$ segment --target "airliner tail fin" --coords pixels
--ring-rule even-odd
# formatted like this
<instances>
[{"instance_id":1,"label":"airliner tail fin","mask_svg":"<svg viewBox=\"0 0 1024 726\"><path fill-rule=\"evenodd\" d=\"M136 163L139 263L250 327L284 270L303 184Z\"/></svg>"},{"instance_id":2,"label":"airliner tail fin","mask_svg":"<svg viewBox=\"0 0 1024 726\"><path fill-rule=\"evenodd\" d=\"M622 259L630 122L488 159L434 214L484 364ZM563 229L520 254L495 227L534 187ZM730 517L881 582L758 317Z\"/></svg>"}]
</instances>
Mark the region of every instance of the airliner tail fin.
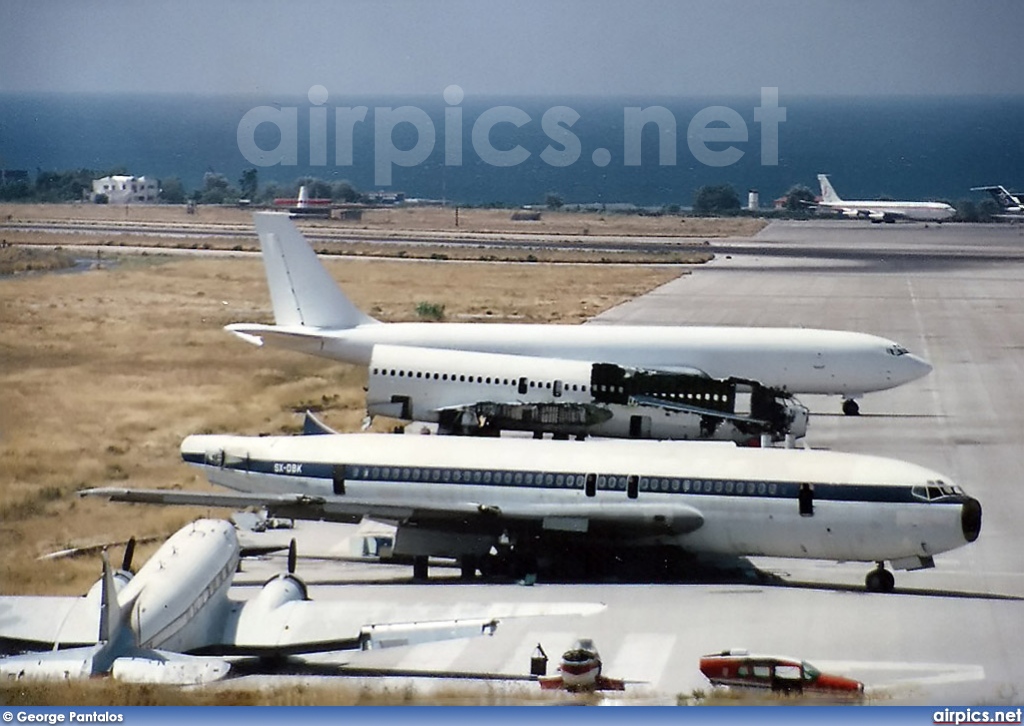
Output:
<instances>
[{"instance_id":1,"label":"airliner tail fin","mask_svg":"<svg viewBox=\"0 0 1024 726\"><path fill-rule=\"evenodd\" d=\"M973 187L971 191L988 191L1002 209L1009 209L1021 206L1021 200L1010 193L1007 189L1000 185L993 186Z\"/></svg>"},{"instance_id":2,"label":"airliner tail fin","mask_svg":"<svg viewBox=\"0 0 1024 726\"><path fill-rule=\"evenodd\" d=\"M321 263L316 254L288 216L284 213L260 212L254 214L254 222L260 241L264 264L273 307L275 322L278 326L299 326L325 328L347 328L378 322L358 309L346 296Z\"/></svg>"},{"instance_id":3,"label":"airliner tail fin","mask_svg":"<svg viewBox=\"0 0 1024 726\"><path fill-rule=\"evenodd\" d=\"M831 185L827 175L819 173L817 177L820 184L821 194L821 201L826 202L840 202L842 201Z\"/></svg>"}]
</instances>

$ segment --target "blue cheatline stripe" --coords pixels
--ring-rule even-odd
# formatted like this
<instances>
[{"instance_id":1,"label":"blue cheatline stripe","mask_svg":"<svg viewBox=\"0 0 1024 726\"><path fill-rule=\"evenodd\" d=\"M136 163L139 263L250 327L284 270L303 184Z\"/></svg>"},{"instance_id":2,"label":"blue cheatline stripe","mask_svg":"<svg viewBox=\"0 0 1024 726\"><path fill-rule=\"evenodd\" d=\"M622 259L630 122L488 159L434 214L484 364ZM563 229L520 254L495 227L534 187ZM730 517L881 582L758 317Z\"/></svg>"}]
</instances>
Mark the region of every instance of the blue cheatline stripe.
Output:
<instances>
[{"instance_id":1,"label":"blue cheatline stripe","mask_svg":"<svg viewBox=\"0 0 1024 726\"><path fill-rule=\"evenodd\" d=\"M581 490L585 488L587 475L594 476L597 491L627 491L629 476L617 474L483 469L473 468L385 466L378 464L335 464L270 460L247 459L233 462L222 468L263 474L333 480L340 466L345 481L384 482L396 483L483 486L559 490ZM725 496L741 498L793 499L799 497L801 483L776 481L640 476L637 482L637 490L642 493L683 494L694 496ZM814 483L812 488L814 501L906 503L926 503L913 495L909 485L881 485ZM189 463L216 466L205 462L202 454L187 454L182 457ZM950 496L931 504L961 504L965 499L960 496Z\"/></svg>"}]
</instances>

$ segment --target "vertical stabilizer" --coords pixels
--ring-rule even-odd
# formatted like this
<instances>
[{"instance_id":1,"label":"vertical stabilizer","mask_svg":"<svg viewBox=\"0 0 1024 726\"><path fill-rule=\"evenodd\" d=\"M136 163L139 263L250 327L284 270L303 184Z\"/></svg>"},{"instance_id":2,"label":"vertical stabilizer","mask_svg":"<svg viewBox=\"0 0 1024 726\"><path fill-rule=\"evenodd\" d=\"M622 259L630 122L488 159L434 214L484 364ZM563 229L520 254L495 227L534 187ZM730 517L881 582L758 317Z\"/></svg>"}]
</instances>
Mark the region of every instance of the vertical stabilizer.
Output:
<instances>
[{"instance_id":1,"label":"vertical stabilizer","mask_svg":"<svg viewBox=\"0 0 1024 726\"><path fill-rule=\"evenodd\" d=\"M134 604L134 599L123 606L119 603L118 594L113 571L110 565L108 556L105 549L102 553L103 571L101 589L100 620L97 646L92 654L90 667L93 675L108 673L112 667L114 660L135 645L135 638L128 624L129 615Z\"/></svg>"},{"instance_id":2,"label":"vertical stabilizer","mask_svg":"<svg viewBox=\"0 0 1024 726\"><path fill-rule=\"evenodd\" d=\"M283 213L262 212L254 214L254 220L260 243L276 324L280 326L303 326L325 328L349 328L377 321L361 312L344 294L318 259L315 253L287 215Z\"/></svg>"},{"instance_id":3,"label":"vertical stabilizer","mask_svg":"<svg viewBox=\"0 0 1024 726\"><path fill-rule=\"evenodd\" d=\"M819 174L817 177L820 184L821 196L821 202L840 202L842 201L831 185L827 175L823 174Z\"/></svg>"}]
</instances>

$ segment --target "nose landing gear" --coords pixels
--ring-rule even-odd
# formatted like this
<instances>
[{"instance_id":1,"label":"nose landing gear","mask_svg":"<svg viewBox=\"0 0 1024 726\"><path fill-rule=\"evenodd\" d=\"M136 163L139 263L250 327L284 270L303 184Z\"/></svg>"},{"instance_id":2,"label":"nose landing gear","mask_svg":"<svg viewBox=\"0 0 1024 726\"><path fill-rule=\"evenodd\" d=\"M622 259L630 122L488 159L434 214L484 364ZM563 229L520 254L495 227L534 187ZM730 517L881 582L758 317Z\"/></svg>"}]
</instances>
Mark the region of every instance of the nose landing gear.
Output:
<instances>
[{"instance_id":1,"label":"nose landing gear","mask_svg":"<svg viewBox=\"0 0 1024 726\"><path fill-rule=\"evenodd\" d=\"M866 589L870 592L883 592L887 593L893 591L895 582L893 574L889 571L885 569L883 562L877 562L877 568L868 573L865 580Z\"/></svg>"}]
</instances>

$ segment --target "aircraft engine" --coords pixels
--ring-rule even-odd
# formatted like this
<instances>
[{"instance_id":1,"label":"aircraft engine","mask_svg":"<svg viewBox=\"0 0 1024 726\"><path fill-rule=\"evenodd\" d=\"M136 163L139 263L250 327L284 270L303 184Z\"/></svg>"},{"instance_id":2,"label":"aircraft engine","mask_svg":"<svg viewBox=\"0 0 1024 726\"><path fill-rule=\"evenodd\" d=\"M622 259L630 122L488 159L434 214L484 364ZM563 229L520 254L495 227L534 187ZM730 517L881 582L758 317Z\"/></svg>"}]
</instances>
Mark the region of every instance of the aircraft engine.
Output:
<instances>
[{"instance_id":1,"label":"aircraft engine","mask_svg":"<svg viewBox=\"0 0 1024 726\"><path fill-rule=\"evenodd\" d=\"M290 573L282 573L274 577L265 583L261 591L253 601L253 608L258 605L260 609L264 609L268 612L273 610L288 602L308 600L307 588L301 579Z\"/></svg>"},{"instance_id":2,"label":"aircraft engine","mask_svg":"<svg viewBox=\"0 0 1024 726\"><path fill-rule=\"evenodd\" d=\"M253 601L252 607L269 612L288 602L308 600L308 591L305 584L295 573L297 558L296 542L293 538L290 543L288 553L287 572L279 574L267 581L260 592Z\"/></svg>"}]
</instances>

